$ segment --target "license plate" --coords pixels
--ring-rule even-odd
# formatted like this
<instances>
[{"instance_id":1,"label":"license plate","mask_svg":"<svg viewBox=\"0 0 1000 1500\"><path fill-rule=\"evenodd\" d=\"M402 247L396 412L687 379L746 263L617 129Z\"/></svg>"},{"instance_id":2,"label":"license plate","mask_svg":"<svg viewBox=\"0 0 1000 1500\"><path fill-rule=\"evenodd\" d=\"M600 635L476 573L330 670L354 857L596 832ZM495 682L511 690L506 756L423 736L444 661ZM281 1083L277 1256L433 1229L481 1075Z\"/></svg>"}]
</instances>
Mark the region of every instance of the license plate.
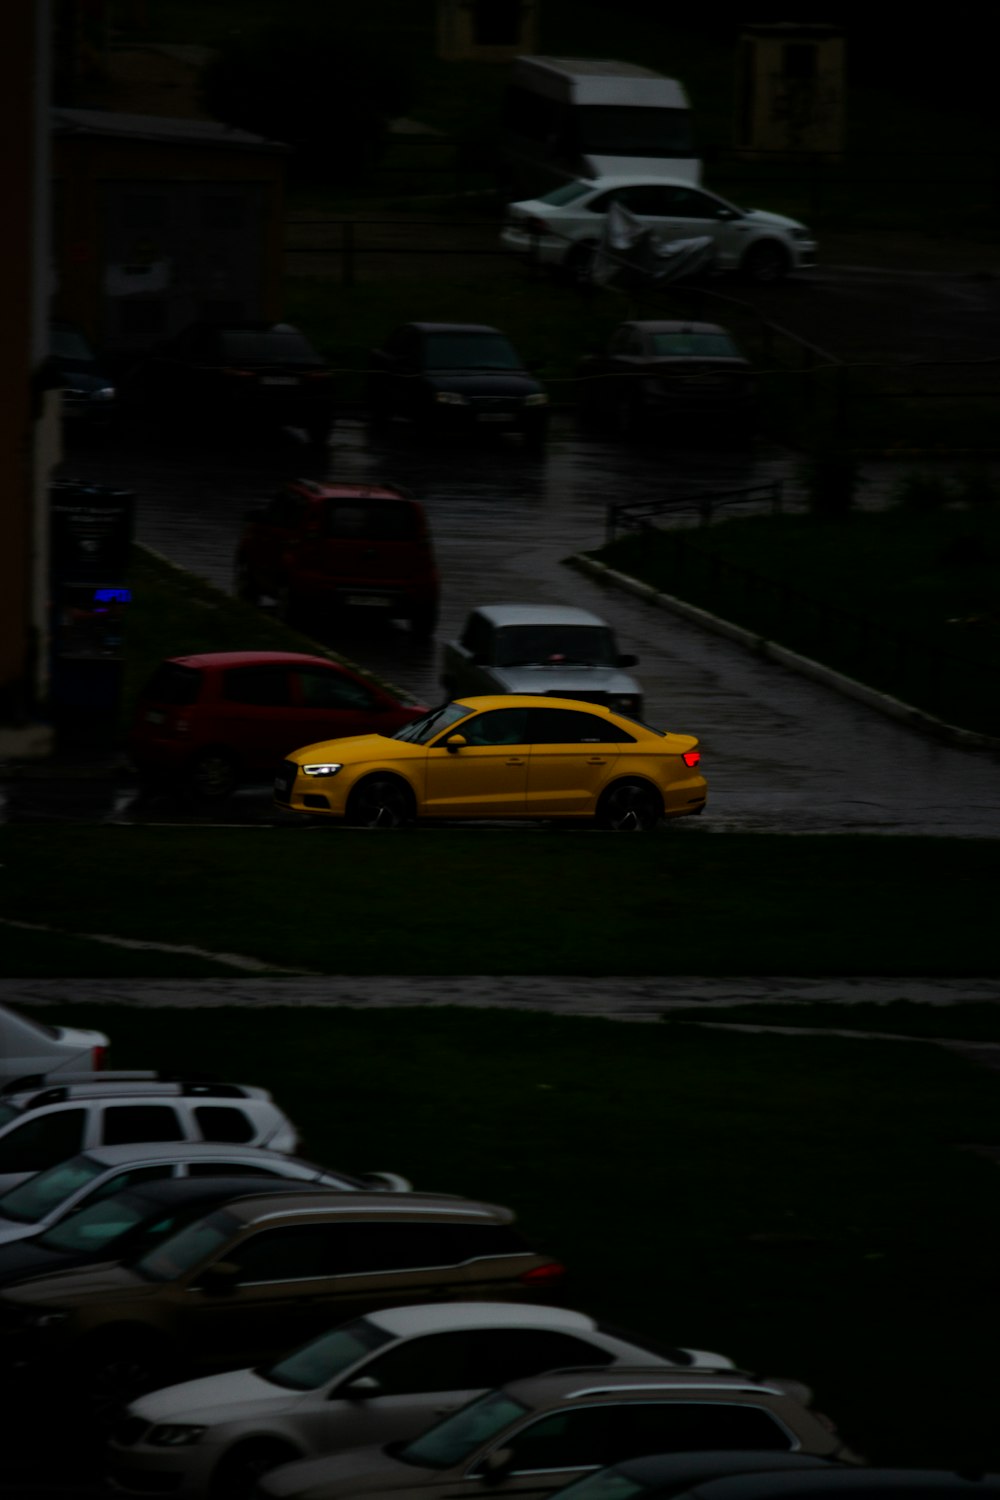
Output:
<instances>
[{"instance_id":1,"label":"license plate","mask_svg":"<svg viewBox=\"0 0 1000 1500\"><path fill-rule=\"evenodd\" d=\"M156 725L162 724L165 720L165 715L162 711L154 710L147 710L145 717L147 722Z\"/></svg>"},{"instance_id":2,"label":"license plate","mask_svg":"<svg viewBox=\"0 0 1000 1500\"><path fill-rule=\"evenodd\" d=\"M260 384L274 386L297 386L299 383L298 378L287 376L260 376Z\"/></svg>"},{"instance_id":3,"label":"license plate","mask_svg":"<svg viewBox=\"0 0 1000 1500\"><path fill-rule=\"evenodd\" d=\"M492 422L507 423L513 421L513 415L509 413L480 413L477 417L478 422Z\"/></svg>"},{"instance_id":4,"label":"license plate","mask_svg":"<svg viewBox=\"0 0 1000 1500\"><path fill-rule=\"evenodd\" d=\"M384 596L365 594L350 594L345 597L348 605L364 607L366 606L384 608L392 602L388 596Z\"/></svg>"}]
</instances>

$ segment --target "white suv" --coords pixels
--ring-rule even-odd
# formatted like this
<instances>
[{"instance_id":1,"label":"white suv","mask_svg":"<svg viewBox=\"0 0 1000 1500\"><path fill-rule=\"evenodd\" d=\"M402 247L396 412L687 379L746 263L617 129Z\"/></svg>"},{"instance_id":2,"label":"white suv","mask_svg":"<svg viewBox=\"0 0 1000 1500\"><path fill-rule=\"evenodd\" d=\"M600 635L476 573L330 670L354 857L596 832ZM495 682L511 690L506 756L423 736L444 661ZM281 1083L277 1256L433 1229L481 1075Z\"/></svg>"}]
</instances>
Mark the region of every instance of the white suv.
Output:
<instances>
[{"instance_id":1,"label":"white suv","mask_svg":"<svg viewBox=\"0 0 1000 1500\"><path fill-rule=\"evenodd\" d=\"M618 204L662 241L708 237L714 244L713 268L721 272L737 272L753 282L772 283L815 261L816 245L810 229L791 218L761 210L745 210L688 181L657 176L608 176L566 183L541 198L509 204L501 241L507 247L544 265L565 269L583 279L587 276L603 236L606 216L612 204Z\"/></svg>"},{"instance_id":2,"label":"white suv","mask_svg":"<svg viewBox=\"0 0 1000 1500\"><path fill-rule=\"evenodd\" d=\"M272 1152L293 1153L299 1145L298 1132L264 1088L213 1082L162 1080L152 1073L110 1074L85 1082L61 1081L26 1090L0 1092L0 1193L25 1179L91 1147L150 1142L220 1142L269 1148Z\"/></svg>"}]
</instances>

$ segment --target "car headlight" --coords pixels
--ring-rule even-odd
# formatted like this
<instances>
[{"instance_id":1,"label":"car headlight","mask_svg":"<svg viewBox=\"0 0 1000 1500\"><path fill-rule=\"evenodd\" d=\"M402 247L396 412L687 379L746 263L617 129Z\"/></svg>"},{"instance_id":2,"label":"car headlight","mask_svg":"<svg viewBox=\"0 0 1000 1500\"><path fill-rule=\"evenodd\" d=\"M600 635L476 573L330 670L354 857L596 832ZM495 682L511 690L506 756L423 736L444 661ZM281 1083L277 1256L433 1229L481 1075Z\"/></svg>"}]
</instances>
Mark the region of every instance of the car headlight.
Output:
<instances>
[{"instance_id":1,"label":"car headlight","mask_svg":"<svg viewBox=\"0 0 1000 1500\"><path fill-rule=\"evenodd\" d=\"M468 398L459 392L443 391L438 391L434 393L436 403L460 406L468 405Z\"/></svg>"},{"instance_id":2,"label":"car headlight","mask_svg":"<svg viewBox=\"0 0 1000 1500\"><path fill-rule=\"evenodd\" d=\"M308 776L314 777L335 776L343 767L342 763L314 763L301 766L302 772Z\"/></svg>"},{"instance_id":3,"label":"car headlight","mask_svg":"<svg viewBox=\"0 0 1000 1500\"><path fill-rule=\"evenodd\" d=\"M523 404L526 406L540 406L547 405L549 401L548 394L541 392L530 394L523 398Z\"/></svg>"},{"instance_id":4,"label":"car headlight","mask_svg":"<svg viewBox=\"0 0 1000 1500\"><path fill-rule=\"evenodd\" d=\"M98 389L92 392L90 399L94 401L103 402L114 400L116 394L114 386L107 386Z\"/></svg>"},{"instance_id":5,"label":"car headlight","mask_svg":"<svg viewBox=\"0 0 1000 1500\"><path fill-rule=\"evenodd\" d=\"M168 1447L190 1445L198 1442L207 1430L207 1426L181 1423L160 1424L153 1427L145 1440L151 1445Z\"/></svg>"}]
</instances>

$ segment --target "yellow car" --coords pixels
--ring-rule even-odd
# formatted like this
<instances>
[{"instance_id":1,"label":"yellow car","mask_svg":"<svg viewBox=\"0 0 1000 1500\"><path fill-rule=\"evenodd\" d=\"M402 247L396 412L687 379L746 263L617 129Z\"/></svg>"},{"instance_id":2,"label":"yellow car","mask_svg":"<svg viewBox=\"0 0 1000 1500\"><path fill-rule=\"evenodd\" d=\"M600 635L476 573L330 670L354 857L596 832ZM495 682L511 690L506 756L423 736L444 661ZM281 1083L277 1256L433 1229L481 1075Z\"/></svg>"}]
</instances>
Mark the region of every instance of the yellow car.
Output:
<instances>
[{"instance_id":1,"label":"yellow car","mask_svg":"<svg viewBox=\"0 0 1000 1500\"><path fill-rule=\"evenodd\" d=\"M609 830L641 831L653 828L662 818L701 813L706 797L706 781L699 772L698 740L692 736L660 732L603 706L547 696L504 695L458 699L436 708L388 736L371 734L308 745L283 762L275 781L274 799L281 808L344 819L359 826L396 827L418 820L484 818L592 819Z\"/></svg>"}]
</instances>

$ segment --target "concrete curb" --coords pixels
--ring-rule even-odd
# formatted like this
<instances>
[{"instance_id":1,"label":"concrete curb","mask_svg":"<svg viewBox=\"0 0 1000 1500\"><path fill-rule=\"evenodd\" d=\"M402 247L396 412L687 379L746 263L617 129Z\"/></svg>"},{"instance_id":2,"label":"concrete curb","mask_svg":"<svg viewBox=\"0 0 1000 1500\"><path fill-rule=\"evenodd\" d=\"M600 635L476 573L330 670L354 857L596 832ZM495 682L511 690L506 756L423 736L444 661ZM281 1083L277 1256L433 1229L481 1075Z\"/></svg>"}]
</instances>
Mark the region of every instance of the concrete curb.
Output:
<instances>
[{"instance_id":1,"label":"concrete curb","mask_svg":"<svg viewBox=\"0 0 1000 1500\"><path fill-rule=\"evenodd\" d=\"M734 623L677 597L657 591L653 586L619 572L584 554L576 554L566 560L568 564L626 591L659 608L669 609L703 628L737 642L755 653L858 701L895 720L963 748L1000 750L1000 739L947 723L919 709Z\"/></svg>"}]
</instances>

